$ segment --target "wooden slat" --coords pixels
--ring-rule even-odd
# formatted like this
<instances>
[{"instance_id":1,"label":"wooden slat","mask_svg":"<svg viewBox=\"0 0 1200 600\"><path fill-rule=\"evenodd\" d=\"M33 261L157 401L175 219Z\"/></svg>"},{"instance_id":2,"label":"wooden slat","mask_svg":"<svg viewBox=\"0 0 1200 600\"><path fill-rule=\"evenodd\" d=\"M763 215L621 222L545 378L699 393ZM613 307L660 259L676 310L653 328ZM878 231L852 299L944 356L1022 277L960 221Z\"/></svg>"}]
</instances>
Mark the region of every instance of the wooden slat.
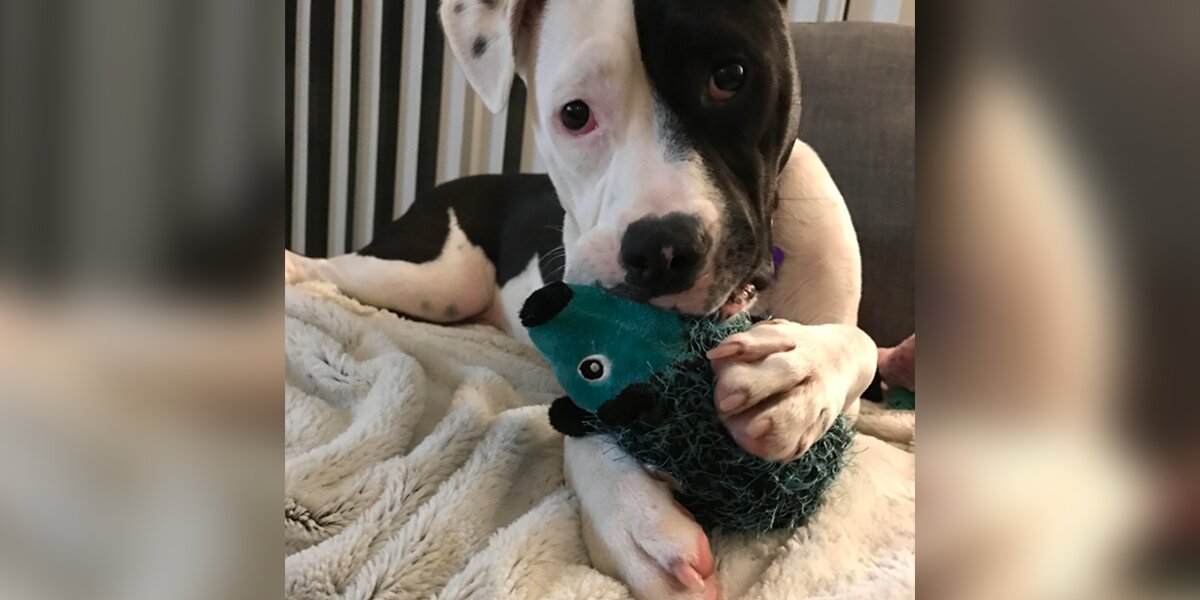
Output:
<instances>
[{"instance_id":1,"label":"wooden slat","mask_svg":"<svg viewBox=\"0 0 1200 600\"><path fill-rule=\"evenodd\" d=\"M360 52L360 75L359 88L356 178L352 248L357 249L363 247L372 239L375 214L379 128L380 68L382 29L383 0L363 0Z\"/></svg>"},{"instance_id":2,"label":"wooden slat","mask_svg":"<svg viewBox=\"0 0 1200 600\"><path fill-rule=\"evenodd\" d=\"M485 106L482 100L476 96L469 107L471 114L471 143L467 151L468 161L467 174L473 175L482 174L487 172L486 138L490 130L491 113Z\"/></svg>"},{"instance_id":3,"label":"wooden slat","mask_svg":"<svg viewBox=\"0 0 1200 600\"><path fill-rule=\"evenodd\" d=\"M540 167L540 157L537 151L533 126L534 119L533 106L534 99L532 94L528 94L527 103L525 110L524 128L522 134L523 138L521 156L521 172L530 173L544 172L544 169Z\"/></svg>"},{"instance_id":4,"label":"wooden slat","mask_svg":"<svg viewBox=\"0 0 1200 600\"><path fill-rule=\"evenodd\" d=\"M421 86L424 59L426 0L405 0L404 23L404 45L401 67L399 122L397 133L397 156L393 216L400 217L414 201L417 179L418 146L420 132Z\"/></svg>"},{"instance_id":5,"label":"wooden slat","mask_svg":"<svg viewBox=\"0 0 1200 600\"><path fill-rule=\"evenodd\" d=\"M900 21L903 9L902 0L851 0L847 14L848 20L859 21L870 21L895 23Z\"/></svg>"},{"instance_id":6,"label":"wooden slat","mask_svg":"<svg viewBox=\"0 0 1200 600\"><path fill-rule=\"evenodd\" d=\"M788 13L792 21L797 22L815 22L820 20L820 12L822 0L792 0L789 2Z\"/></svg>"},{"instance_id":7,"label":"wooden slat","mask_svg":"<svg viewBox=\"0 0 1200 600\"><path fill-rule=\"evenodd\" d=\"M820 22L841 21L845 8L846 0L790 0L787 13L793 22Z\"/></svg>"},{"instance_id":8,"label":"wooden slat","mask_svg":"<svg viewBox=\"0 0 1200 600\"><path fill-rule=\"evenodd\" d=\"M353 47L353 22L354 0L337 0L335 6L332 102L329 204L327 256L336 256L346 252L346 242L350 145L351 75Z\"/></svg>"},{"instance_id":9,"label":"wooden slat","mask_svg":"<svg viewBox=\"0 0 1200 600\"><path fill-rule=\"evenodd\" d=\"M517 77L512 87L509 106L506 117L506 129L503 168L503 173L516 173L520 172L521 155L524 141L525 127L525 110L527 99L527 93L524 83Z\"/></svg>"},{"instance_id":10,"label":"wooden slat","mask_svg":"<svg viewBox=\"0 0 1200 600\"><path fill-rule=\"evenodd\" d=\"M306 246L306 209L307 191L309 75L310 64L311 0L297 0L296 11L295 55L295 78L293 134L292 227L290 241L291 247L302 253Z\"/></svg>"},{"instance_id":11,"label":"wooden slat","mask_svg":"<svg viewBox=\"0 0 1200 600\"><path fill-rule=\"evenodd\" d=\"M444 59L443 98L441 118L442 124L439 148L438 181L442 182L465 176L469 170L470 147L472 142L473 94L464 74L447 45L443 53Z\"/></svg>"},{"instance_id":12,"label":"wooden slat","mask_svg":"<svg viewBox=\"0 0 1200 600\"><path fill-rule=\"evenodd\" d=\"M507 121L507 113L502 113L491 116L487 141L487 151L486 173L497 174L503 172L503 162L505 149Z\"/></svg>"},{"instance_id":13,"label":"wooden slat","mask_svg":"<svg viewBox=\"0 0 1200 600\"><path fill-rule=\"evenodd\" d=\"M821 5L819 17L819 21L824 22L835 22L844 20L845 13L848 0L821 0Z\"/></svg>"}]
</instances>

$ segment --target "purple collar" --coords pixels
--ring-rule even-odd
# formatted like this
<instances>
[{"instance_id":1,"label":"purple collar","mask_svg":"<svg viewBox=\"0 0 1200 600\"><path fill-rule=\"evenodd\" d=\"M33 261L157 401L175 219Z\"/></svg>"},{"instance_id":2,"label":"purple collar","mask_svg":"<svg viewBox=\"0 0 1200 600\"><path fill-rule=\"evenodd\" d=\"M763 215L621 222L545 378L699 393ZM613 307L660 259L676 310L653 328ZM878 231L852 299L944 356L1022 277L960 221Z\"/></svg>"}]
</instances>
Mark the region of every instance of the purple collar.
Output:
<instances>
[{"instance_id":1,"label":"purple collar","mask_svg":"<svg viewBox=\"0 0 1200 600\"><path fill-rule=\"evenodd\" d=\"M784 252L777 246L772 247L772 256L774 269L772 279L776 282L778 279L780 268L785 259Z\"/></svg>"}]
</instances>

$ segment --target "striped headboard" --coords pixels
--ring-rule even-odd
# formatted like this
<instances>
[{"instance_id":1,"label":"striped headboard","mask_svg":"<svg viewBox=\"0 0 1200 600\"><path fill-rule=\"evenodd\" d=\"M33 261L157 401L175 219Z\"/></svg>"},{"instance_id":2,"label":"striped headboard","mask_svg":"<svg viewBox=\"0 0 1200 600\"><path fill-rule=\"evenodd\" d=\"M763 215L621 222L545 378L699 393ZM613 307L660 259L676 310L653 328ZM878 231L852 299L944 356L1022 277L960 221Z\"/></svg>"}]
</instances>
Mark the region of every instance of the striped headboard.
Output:
<instances>
[{"instance_id":1,"label":"striped headboard","mask_svg":"<svg viewBox=\"0 0 1200 600\"><path fill-rule=\"evenodd\" d=\"M543 172L525 118L526 93L520 81L514 82L511 101L505 114L492 115L475 96L445 43L437 14L437 0L286 0L286 77L287 171L285 213L288 249L314 257L340 254L362 247L385 225L408 209L417 193L453 178L482 173ZM899 11L901 0L790 0L789 11L795 21L833 21L845 19L851 8L869 4Z\"/></svg>"}]
</instances>

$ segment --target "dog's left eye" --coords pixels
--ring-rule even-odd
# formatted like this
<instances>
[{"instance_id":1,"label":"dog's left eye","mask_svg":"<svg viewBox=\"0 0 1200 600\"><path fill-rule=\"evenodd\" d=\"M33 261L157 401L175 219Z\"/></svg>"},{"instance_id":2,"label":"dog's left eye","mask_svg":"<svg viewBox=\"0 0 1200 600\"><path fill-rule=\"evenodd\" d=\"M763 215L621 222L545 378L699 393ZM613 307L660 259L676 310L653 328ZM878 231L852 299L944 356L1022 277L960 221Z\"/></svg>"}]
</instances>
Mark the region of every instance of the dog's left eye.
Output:
<instances>
[{"instance_id":1,"label":"dog's left eye","mask_svg":"<svg viewBox=\"0 0 1200 600\"><path fill-rule=\"evenodd\" d=\"M744 83L746 74L744 66L739 63L731 61L716 65L711 74L708 86L708 92L711 98L717 101L722 101L730 99L740 90Z\"/></svg>"},{"instance_id":2,"label":"dog's left eye","mask_svg":"<svg viewBox=\"0 0 1200 600\"><path fill-rule=\"evenodd\" d=\"M582 135L590 132L596 128L596 121L588 104L581 100L575 100L566 104L561 110L560 115L560 119L564 127L574 135Z\"/></svg>"}]
</instances>

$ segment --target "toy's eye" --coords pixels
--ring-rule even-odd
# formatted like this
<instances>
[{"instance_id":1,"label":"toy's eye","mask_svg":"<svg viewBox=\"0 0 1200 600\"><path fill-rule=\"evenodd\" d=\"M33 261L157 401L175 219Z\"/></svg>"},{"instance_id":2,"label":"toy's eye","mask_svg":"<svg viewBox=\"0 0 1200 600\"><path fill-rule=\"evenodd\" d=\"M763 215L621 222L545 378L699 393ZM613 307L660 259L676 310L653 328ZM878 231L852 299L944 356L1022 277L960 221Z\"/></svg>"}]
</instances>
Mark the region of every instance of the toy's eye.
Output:
<instances>
[{"instance_id":1,"label":"toy's eye","mask_svg":"<svg viewBox=\"0 0 1200 600\"><path fill-rule=\"evenodd\" d=\"M584 379L593 382L601 382L605 380L609 377L611 370L611 363L607 357L602 355L592 355L583 359L578 366L578 372Z\"/></svg>"}]
</instances>

